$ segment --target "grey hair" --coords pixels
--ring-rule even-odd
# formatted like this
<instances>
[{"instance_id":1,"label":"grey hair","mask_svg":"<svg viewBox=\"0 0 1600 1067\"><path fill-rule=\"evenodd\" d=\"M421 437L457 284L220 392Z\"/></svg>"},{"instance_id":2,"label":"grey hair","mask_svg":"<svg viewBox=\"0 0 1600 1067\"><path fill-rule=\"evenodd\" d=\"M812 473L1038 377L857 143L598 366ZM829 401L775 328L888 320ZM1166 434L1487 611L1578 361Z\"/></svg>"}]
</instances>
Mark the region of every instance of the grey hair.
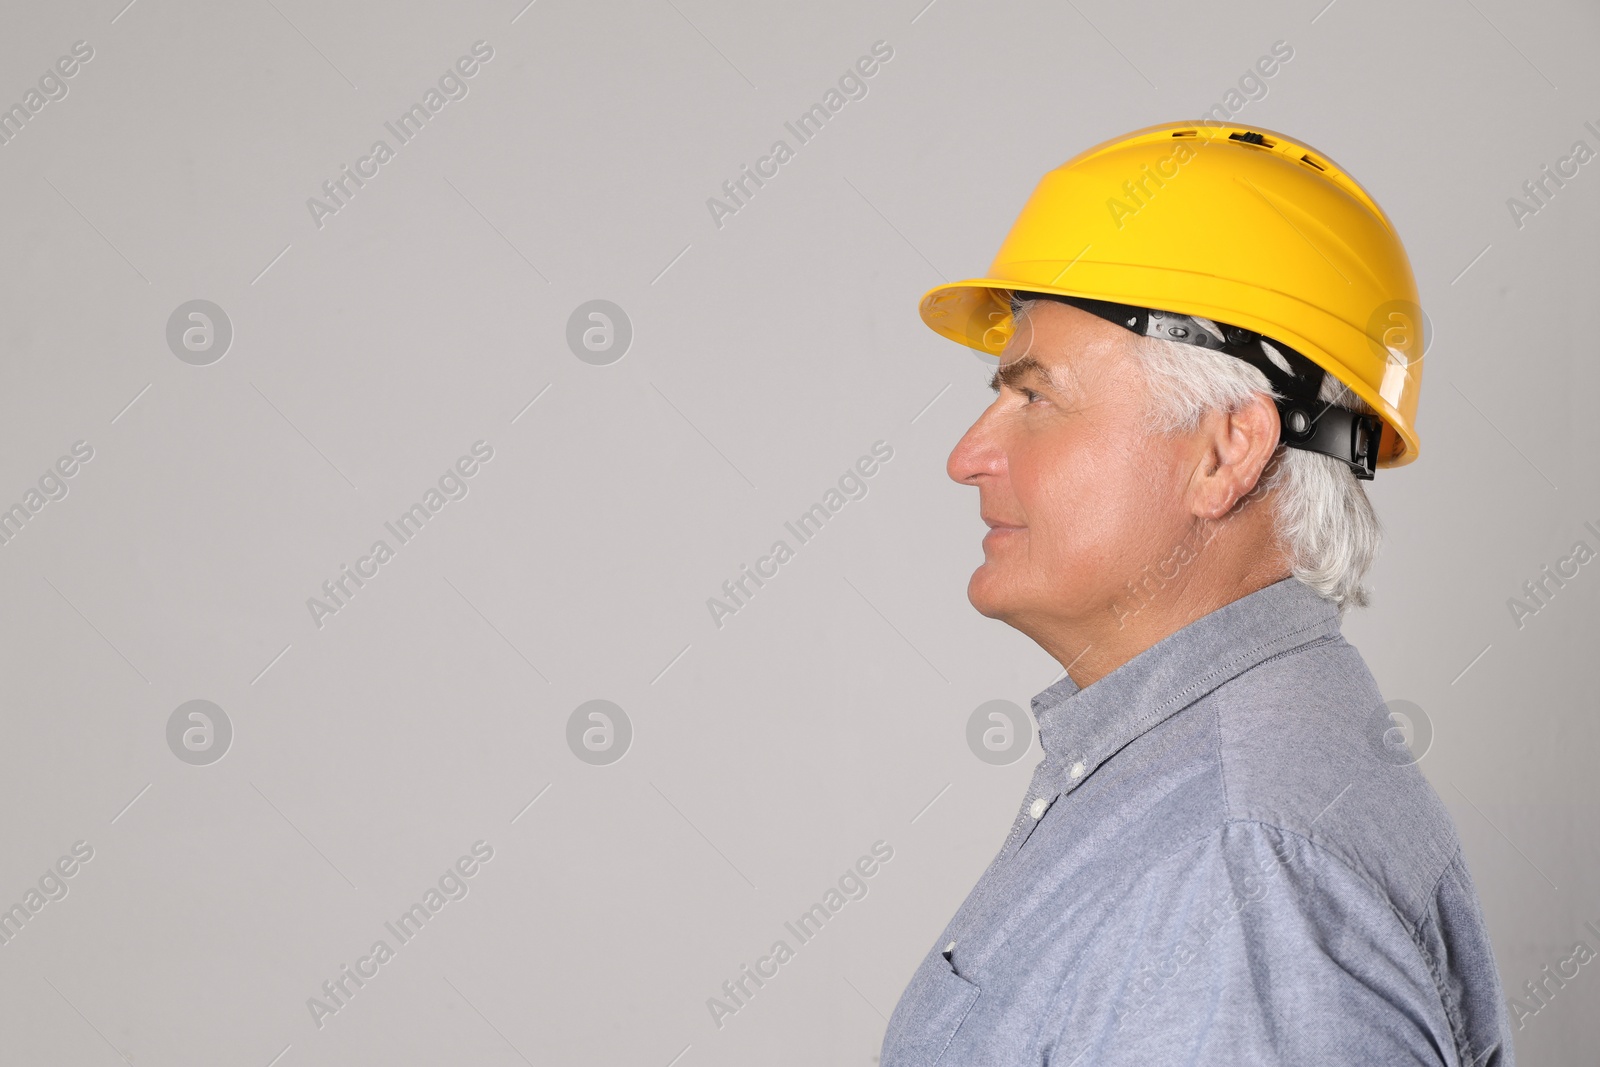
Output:
<instances>
[{"instance_id":1,"label":"grey hair","mask_svg":"<svg viewBox=\"0 0 1600 1067\"><path fill-rule=\"evenodd\" d=\"M1344 611L1350 606L1365 607L1371 596L1362 581L1378 552L1383 530L1364 488L1347 463L1323 454L1281 445L1259 484L1262 492L1274 494L1276 534L1289 559L1293 576ZM1161 338L1130 335L1150 396L1147 429L1154 434L1193 431L1206 411L1236 411L1257 392L1281 399L1261 370L1231 355ZM1330 373L1323 379L1319 401L1365 414L1377 413Z\"/></svg>"}]
</instances>

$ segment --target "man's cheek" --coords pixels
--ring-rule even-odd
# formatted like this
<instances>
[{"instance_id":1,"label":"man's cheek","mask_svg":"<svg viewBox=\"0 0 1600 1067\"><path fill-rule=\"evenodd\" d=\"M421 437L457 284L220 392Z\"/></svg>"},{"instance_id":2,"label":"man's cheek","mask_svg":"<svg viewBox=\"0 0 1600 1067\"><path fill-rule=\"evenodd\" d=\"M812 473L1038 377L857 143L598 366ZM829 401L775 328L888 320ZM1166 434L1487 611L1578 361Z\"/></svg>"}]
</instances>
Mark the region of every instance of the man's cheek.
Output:
<instances>
[{"instance_id":1,"label":"man's cheek","mask_svg":"<svg viewBox=\"0 0 1600 1067\"><path fill-rule=\"evenodd\" d=\"M1105 578L1115 569L1120 553L1139 539L1144 517L1131 512L1129 496L1113 491L1106 480L1094 476L1053 483L1047 496L1029 517L1030 547L1040 565L1060 575L1063 584L1080 584L1086 579Z\"/></svg>"}]
</instances>

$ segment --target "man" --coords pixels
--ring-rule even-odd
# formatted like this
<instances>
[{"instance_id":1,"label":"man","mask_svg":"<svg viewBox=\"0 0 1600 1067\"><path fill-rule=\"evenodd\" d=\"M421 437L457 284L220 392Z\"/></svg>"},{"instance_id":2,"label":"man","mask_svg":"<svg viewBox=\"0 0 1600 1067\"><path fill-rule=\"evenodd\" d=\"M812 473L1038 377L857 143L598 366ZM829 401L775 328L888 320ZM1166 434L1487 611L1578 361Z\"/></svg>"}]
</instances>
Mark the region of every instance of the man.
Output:
<instances>
[{"instance_id":1,"label":"man","mask_svg":"<svg viewBox=\"0 0 1600 1067\"><path fill-rule=\"evenodd\" d=\"M1360 483L1416 457L1415 413L1421 373L1415 283L1399 236L1370 196L1322 153L1267 129L1169 123L1104 143L1041 180L985 277L939 287L923 297L922 316L938 332L998 358L994 401L951 452L949 476L979 490L984 560L968 584L973 606L1027 634L1062 664L1067 674L1032 700L1043 754L1007 841L919 967L889 1022L881 1067L1068 1065L1511 1065L1507 1018L1481 910L1449 814L1401 744L1373 677L1338 627L1344 610L1367 601L1361 578L1376 552L1379 527Z\"/></svg>"}]
</instances>

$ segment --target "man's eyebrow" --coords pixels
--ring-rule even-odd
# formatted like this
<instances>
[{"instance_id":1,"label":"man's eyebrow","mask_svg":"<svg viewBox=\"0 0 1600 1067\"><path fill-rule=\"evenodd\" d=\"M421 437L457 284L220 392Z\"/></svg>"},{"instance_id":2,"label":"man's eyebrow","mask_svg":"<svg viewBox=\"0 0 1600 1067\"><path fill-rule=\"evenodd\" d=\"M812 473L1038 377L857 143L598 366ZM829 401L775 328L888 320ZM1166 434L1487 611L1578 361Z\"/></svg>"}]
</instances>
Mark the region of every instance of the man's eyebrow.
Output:
<instances>
[{"instance_id":1,"label":"man's eyebrow","mask_svg":"<svg viewBox=\"0 0 1600 1067\"><path fill-rule=\"evenodd\" d=\"M1054 373L1055 368L1045 366L1031 355L1025 355L998 368L991 379L990 388L998 393L1002 385L1015 389L1020 380L1034 375L1060 394L1068 391L1065 382Z\"/></svg>"}]
</instances>

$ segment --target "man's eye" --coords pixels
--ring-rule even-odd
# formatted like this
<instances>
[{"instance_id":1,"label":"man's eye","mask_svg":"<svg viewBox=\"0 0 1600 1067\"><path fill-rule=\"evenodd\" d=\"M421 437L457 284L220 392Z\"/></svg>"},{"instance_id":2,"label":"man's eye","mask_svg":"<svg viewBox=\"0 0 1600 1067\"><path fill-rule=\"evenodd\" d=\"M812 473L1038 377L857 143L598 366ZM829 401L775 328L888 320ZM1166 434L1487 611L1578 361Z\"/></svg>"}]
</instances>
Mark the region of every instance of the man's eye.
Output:
<instances>
[{"instance_id":1,"label":"man's eye","mask_svg":"<svg viewBox=\"0 0 1600 1067\"><path fill-rule=\"evenodd\" d=\"M1041 394L1025 387L1020 390L1026 399L1027 403L1031 403L1042 398Z\"/></svg>"}]
</instances>

